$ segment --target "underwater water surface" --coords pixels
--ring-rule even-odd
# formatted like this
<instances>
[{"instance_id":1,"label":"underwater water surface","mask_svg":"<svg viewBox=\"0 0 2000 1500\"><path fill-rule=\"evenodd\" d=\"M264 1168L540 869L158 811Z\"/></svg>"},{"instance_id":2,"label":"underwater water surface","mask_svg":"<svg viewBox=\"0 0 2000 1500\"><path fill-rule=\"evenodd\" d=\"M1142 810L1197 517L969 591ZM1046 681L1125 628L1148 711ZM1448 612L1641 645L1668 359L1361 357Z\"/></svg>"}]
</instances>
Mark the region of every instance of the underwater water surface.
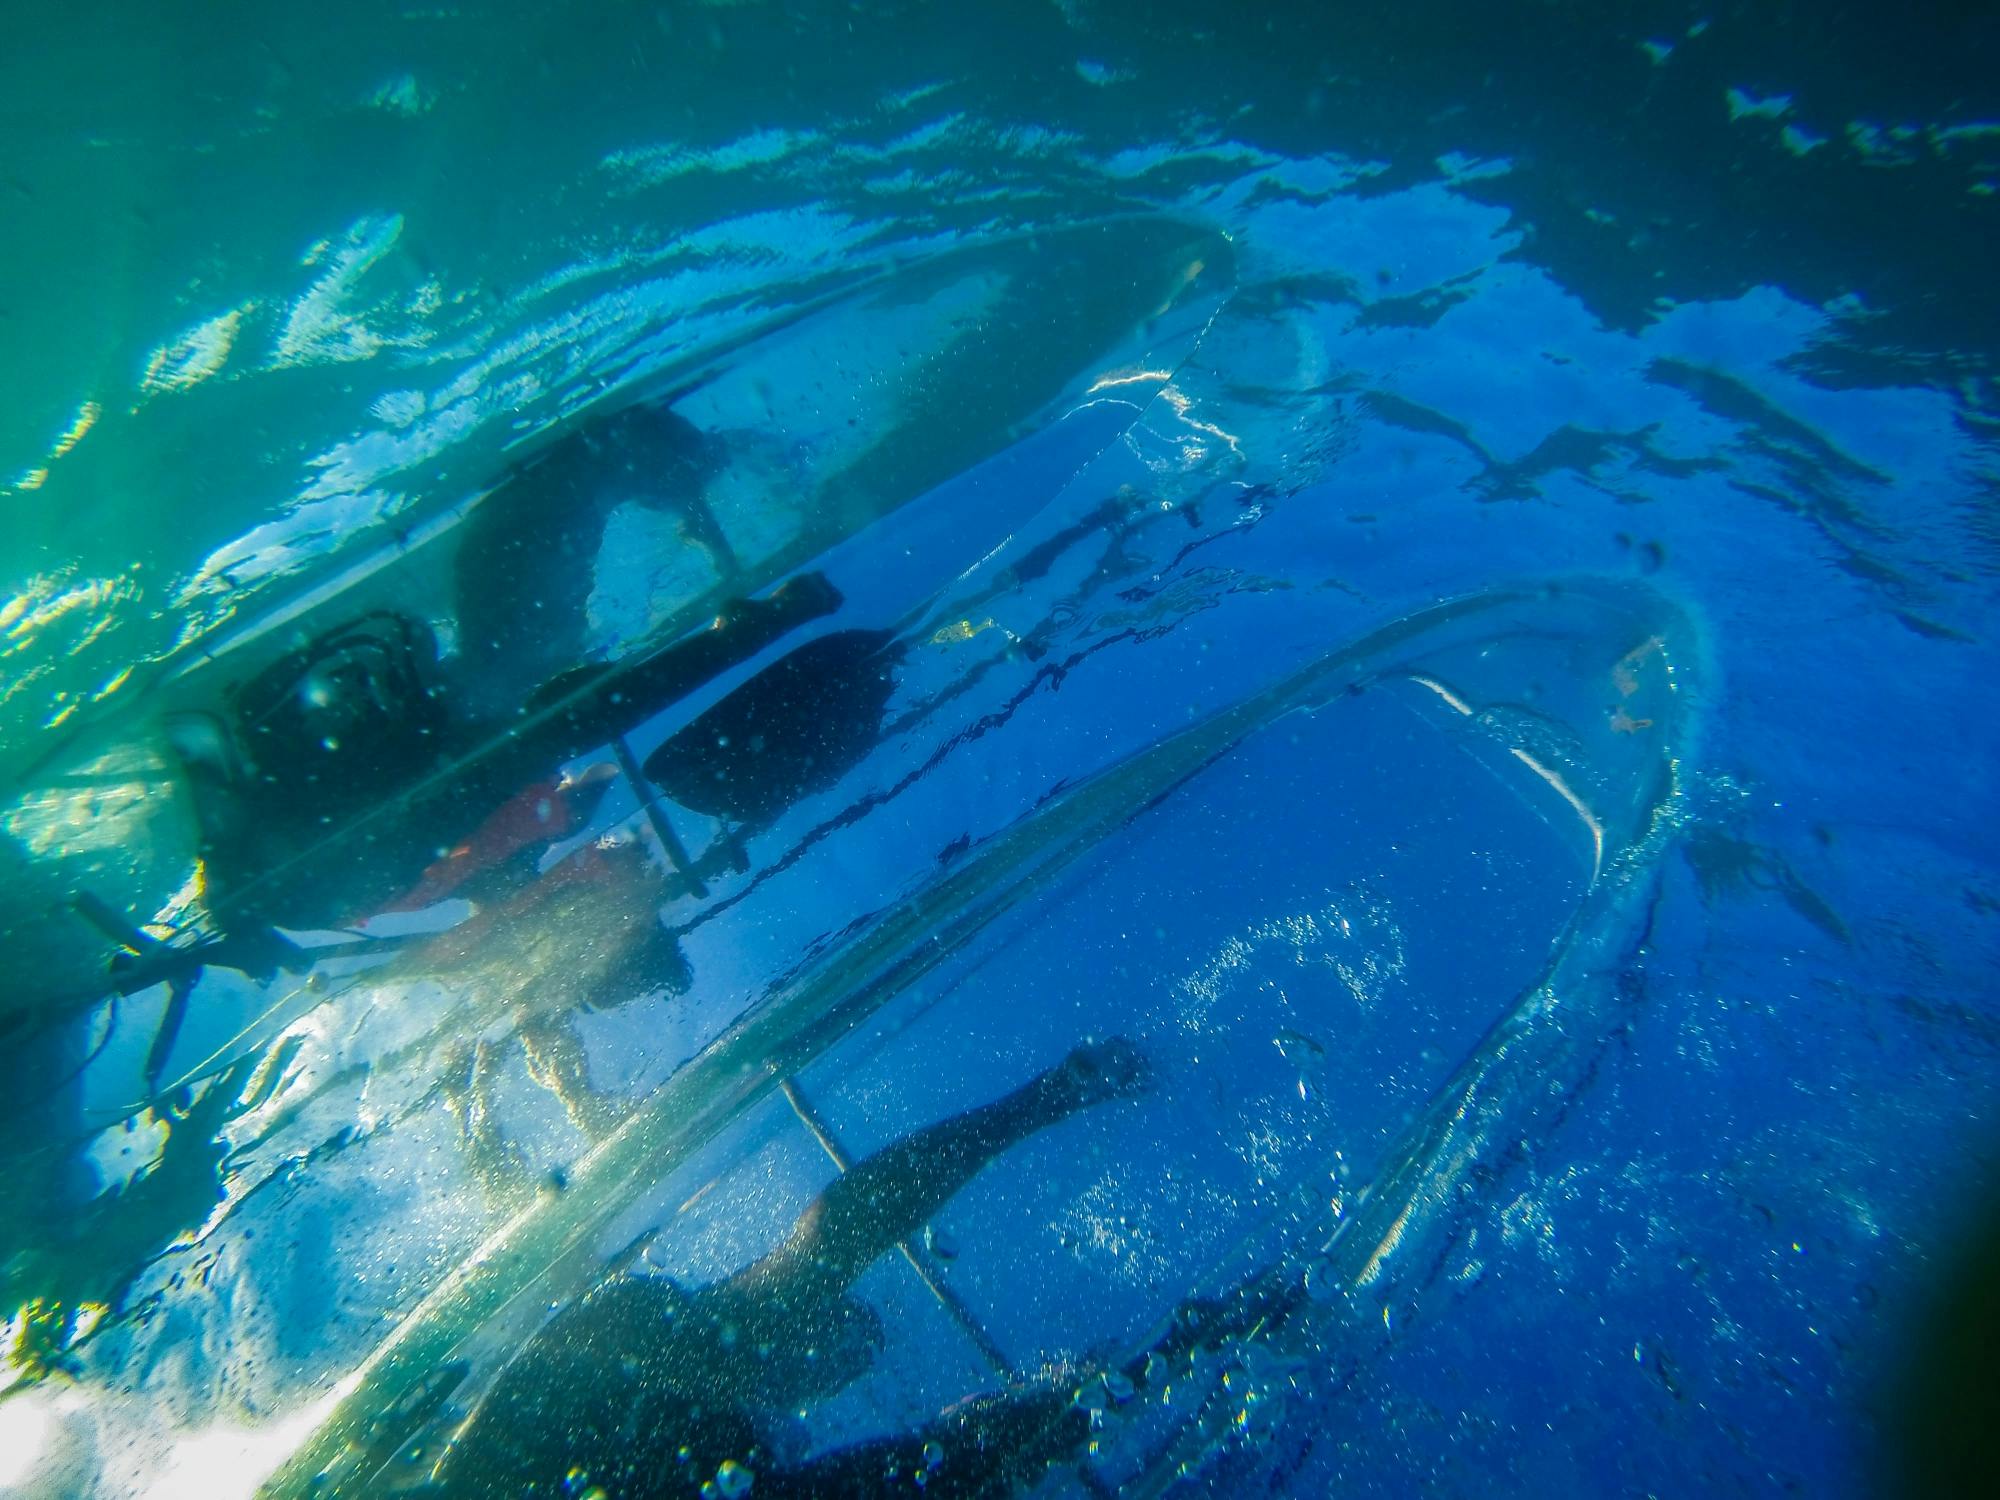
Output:
<instances>
[{"instance_id":1,"label":"underwater water surface","mask_svg":"<svg viewBox=\"0 0 2000 1500\"><path fill-rule=\"evenodd\" d=\"M485 1493L465 1469L550 1314L617 1286L726 1287L845 1173L1130 1038L1144 1072L1033 1120L855 1275L867 1366L660 1478L564 1459L534 1493L776 1493L805 1463L916 1434L866 1485L974 1493L1716 1494L1938 1492L1949 1446L1904 1426L1910 1386L1968 1387L1930 1319L1967 1317L1966 1239L1991 1209L2000 926L1994 795L2000 299L2000 24L1968 8L1424 3L1404 6L743 4L101 8L20 16L0 74L0 775L0 1080L0 1493L30 1495ZM963 1460L936 1415L1005 1390L1053 1399L1019 1470Z\"/></svg>"}]
</instances>

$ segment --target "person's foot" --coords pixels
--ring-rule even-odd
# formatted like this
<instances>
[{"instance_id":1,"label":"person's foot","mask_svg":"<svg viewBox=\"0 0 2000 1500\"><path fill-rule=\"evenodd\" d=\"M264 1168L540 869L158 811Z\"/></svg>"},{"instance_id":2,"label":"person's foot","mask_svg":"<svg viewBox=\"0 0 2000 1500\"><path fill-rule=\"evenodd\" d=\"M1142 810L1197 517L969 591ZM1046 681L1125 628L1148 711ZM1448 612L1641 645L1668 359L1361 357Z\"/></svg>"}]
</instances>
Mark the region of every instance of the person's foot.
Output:
<instances>
[{"instance_id":1,"label":"person's foot","mask_svg":"<svg viewBox=\"0 0 2000 1500\"><path fill-rule=\"evenodd\" d=\"M1139 1095L1150 1087L1151 1067L1141 1049L1131 1039L1120 1036L1077 1046L1051 1074L1061 1085L1071 1108L1084 1108L1116 1098Z\"/></svg>"},{"instance_id":2,"label":"person's foot","mask_svg":"<svg viewBox=\"0 0 2000 1500\"><path fill-rule=\"evenodd\" d=\"M797 611L800 619L818 618L839 609L845 601L839 589L820 572L813 571L798 575L787 581L774 592L774 598L782 598L787 607Z\"/></svg>"}]
</instances>

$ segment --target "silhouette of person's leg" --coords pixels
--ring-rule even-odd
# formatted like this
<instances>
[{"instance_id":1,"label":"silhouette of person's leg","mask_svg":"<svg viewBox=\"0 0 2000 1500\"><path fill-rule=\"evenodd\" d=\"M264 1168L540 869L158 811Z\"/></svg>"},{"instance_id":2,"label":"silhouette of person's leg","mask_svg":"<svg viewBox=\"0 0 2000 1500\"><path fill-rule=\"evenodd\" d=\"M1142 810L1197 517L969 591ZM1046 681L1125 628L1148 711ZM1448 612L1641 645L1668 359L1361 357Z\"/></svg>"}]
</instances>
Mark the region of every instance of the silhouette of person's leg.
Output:
<instances>
[{"instance_id":1,"label":"silhouette of person's leg","mask_svg":"<svg viewBox=\"0 0 2000 1500\"><path fill-rule=\"evenodd\" d=\"M756 1413L782 1411L841 1387L865 1369L881 1339L878 1318L846 1290L866 1266L908 1236L999 1153L1082 1109L1145 1087L1146 1061L1133 1042L1116 1038L1076 1048L1062 1062L1006 1096L901 1139L843 1174L805 1210L782 1245L735 1276L691 1296L654 1277L618 1276L557 1316L514 1364L439 1469L448 1494L474 1496L553 1492L522 1487L573 1469L660 1474L676 1444L691 1444L705 1456L690 1474L752 1448ZM1075 1451L1088 1434L1088 1418L1058 1389L1039 1387L972 1398L911 1433L835 1450L796 1468L772 1467L757 1475L758 1494L878 1496L892 1472L942 1494L978 1494L1032 1479L1042 1466Z\"/></svg>"},{"instance_id":2,"label":"silhouette of person's leg","mask_svg":"<svg viewBox=\"0 0 2000 1500\"><path fill-rule=\"evenodd\" d=\"M871 1440L826 1452L795 1468L775 1470L757 1478L758 1493L774 1497L810 1497L814 1500L869 1500L914 1483L927 1496L986 1496L1010 1494L1033 1485L1047 1465L1080 1453L1091 1432L1088 1413L1074 1403L1067 1391L1042 1387L974 1398L959 1404L916 1432Z\"/></svg>"},{"instance_id":3,"label":"silhouette of person's leg","mask_svg":"<svg viewBox=\"0 0 2000 1500\"><path fill-rule=\"evenodd\" d=\"M805 1209L782 1245L729 1280L730 1289L795 1307L808 1300L838 1298L868 1265L906 1238L998 1155L1027 1137L1088 1106L1142 1089L1148 1076L1143 1056L1129 1039L1115 1038L1075 1048L1062 1062L1010 1094L905 1137L846 1171Z\"/></svg>"}]
</instances>

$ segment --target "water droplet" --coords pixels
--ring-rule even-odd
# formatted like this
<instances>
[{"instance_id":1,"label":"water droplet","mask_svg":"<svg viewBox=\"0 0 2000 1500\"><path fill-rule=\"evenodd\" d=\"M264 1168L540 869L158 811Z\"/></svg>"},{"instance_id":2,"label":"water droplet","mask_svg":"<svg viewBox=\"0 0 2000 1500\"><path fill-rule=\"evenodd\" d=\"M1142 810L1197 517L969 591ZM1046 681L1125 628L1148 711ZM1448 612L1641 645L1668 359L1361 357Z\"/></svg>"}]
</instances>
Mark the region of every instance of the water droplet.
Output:
<instances>
[{"instance_id":1,"label":"water droplet","mask_svg":"<svg viewBox=\"0 0 2000 1500\"><path fill-rule=\"evenodd\" d=\"M923 1450L924 1463L927 1469L933 1469L942 1463L945 1455L942 1445L933 1439L925 1443Z\"/></svg>"},{"instance_id":2,"label":"water droplet","mask_svg":"<svg viewBox=\"0 0 2000 1500\"><path fill-rule=\"evenodd\" d=\"M725 1500L737 1500L750 1493L754 1480L754 1472L734 1459L725 1460L719 1467L713 1483L718 1494Z\"/></svg>"}]
</instances>

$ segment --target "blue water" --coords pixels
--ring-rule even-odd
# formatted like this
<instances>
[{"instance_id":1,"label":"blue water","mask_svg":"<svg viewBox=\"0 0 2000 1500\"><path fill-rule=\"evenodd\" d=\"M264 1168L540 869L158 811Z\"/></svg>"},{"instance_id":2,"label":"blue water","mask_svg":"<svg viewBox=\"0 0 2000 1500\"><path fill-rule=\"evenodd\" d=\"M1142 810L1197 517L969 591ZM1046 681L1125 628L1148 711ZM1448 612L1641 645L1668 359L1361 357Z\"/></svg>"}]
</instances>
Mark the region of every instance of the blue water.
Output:
<instances>
[{"instance_id":1,"label":"blue water","mask_svg":"<svg viewBox=\"0 0 2000 1500\"><path fill-rule=\"evenodd\" d=\"M1594 720L1604 745L1671 751L1672 775L1598 1005L1512 1138L1492 1137L1394 1274L1255 1376L1284 1412L1202 1444L1181 1493L1865 1494L1884 1485L1900 1381L1937 1364L1920 1330L1991 1196L2000 880L1993 856L2000 398L1994 378L2000 30L1943 5L1872 18L1718 7L1415 4L1381 16L1077 2L1034 6L345 7L338 17L124 7L32 18L7 63L0 282L0 755L12 1093L94 1055L75 1087L8 1120L0 1491L28 1495L250 1493L326 1420L335 1388L498 1230L581 1156L590 1137L509 1036L558 961L509 947L479 972L345 977L228 1047L266 991L211 968L158 1100L136 1083L164 996L79 1008L107 952L65 904L85 884L140 920L199 921L164 773L122 764L201 653L466 502L563 433L662 392L727 454L714 503L787 537L874 503L893 513L797 559L841 583L840 627L900 630L909 645L867 750L749 836L747 866L662 905L692 981L563 994L594 1085L633 1113L737 1021L1063 796L1439 600L1552 580L1607 579L1663 602L1686 723ZM1356 1216L1447 1079L1536 977L1601 871L1560 802L1462 748L1435 702L1371 690L1251 732L1216 765L1162 784L793 1072L853 1156L1017 1085L1084 1035L1131 1031L1155 1054L1159 1087L1010 1152L932 1224L978 1323L1022 1369L1133 1345L1178 1296L1317 1249L1291 1205ZM754 1257L834 1172L782 1099L768 1093L668 1171L579 1218L600 1256L664 1223L647 1264L696 1284ZM993 1376L979 1346L893 1257L858 1284L892 1332L879 1367L805 1423L817 1444L909 1427ZM657 511L615 513L594 572L582 657L616 660L658 630L687 565ZM482 1038L494 1051L496 1136L446 1084ZM640 759L751 668L634 730ZM389 573L386 598L441 620L444 586ZM482 1372L533 1329L515 1306L473 1351ZM622 782L587 831L640 826ZM1547 707L1588 652L1536 664ZM1608 715L1621 647L1586 669ZM1108 1430L1143 1451L1151 1412ZM718 827L680 812L697 853Z\"/></svg>"}]
</instances>

